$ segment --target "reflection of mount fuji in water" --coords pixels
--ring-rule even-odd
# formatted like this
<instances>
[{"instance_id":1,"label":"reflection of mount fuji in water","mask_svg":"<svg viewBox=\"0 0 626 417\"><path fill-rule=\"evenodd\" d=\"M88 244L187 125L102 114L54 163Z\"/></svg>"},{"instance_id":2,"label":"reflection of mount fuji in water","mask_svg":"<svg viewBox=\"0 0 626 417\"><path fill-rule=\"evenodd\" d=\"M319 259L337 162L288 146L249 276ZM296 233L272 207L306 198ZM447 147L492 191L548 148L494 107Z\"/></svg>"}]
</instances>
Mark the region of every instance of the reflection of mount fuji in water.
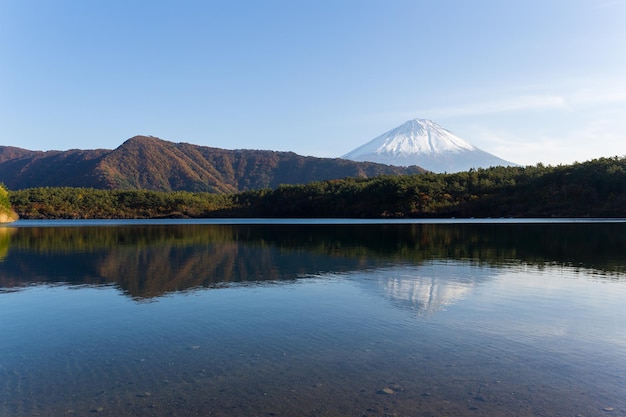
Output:
<instances>
[{"instance_id":1,"label":"reflection of mount fuji in water","mask_svg":"<svg viewBox=\"0 0 626 417\"><path fill-rule=\"evenodd\" d=\"M533 265L564 265L599 271L608 279L623 279L626 272L623 256L626 251L626 223L589 224L574 223L570 224L430 224L326 225L320 224L298 225L275 224L219 225L194 224L176 225L80 227L11 227L0 235L0 293L40 284L87 285L113 285L132 298L141 299L201 288L216 288L234 284L248 285L266 281L293 282L308 276L330 273L371 273L376 270L386 271L377 284L391 299L422 313L450 305L481 280L489 279L490 269L482 266ZM389 274L386 269L403 266L398 273ZM440 267L446 271L435 273Z\"/></svg>"},{"instance_id":2,"label":"reflection of mount fuji in water","mask_svg":"<svg viewBox=\"0 0 626 417\"><path fill-rule=\"evenodd\" d=\"M419 315L430 315L439 310L443 310L468 296L475 286L494 277L496 272L492 269L475 267L468 263L459 261L443 262L438 261L417 266L401 266L362 273L358 273L359 278L366 278L357 280L361 285L377 293L381 293L399 307L413 311Z\"/></svg>"}]
</instances>

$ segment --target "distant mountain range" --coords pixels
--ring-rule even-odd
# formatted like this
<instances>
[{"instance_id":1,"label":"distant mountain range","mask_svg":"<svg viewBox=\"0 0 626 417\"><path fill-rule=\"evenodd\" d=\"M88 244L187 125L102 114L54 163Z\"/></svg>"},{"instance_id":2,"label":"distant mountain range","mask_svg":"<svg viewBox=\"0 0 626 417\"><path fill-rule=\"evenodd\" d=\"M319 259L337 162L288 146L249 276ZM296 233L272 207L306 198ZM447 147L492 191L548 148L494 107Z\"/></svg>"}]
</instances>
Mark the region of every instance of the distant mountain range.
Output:
<instances>
[{"instance_id":1,"label":"distant mountain range","mask_svg":"<svg viewBox=\"0 0 626 417\"><path fill-rule=\"evenodd\" d=\"M38 187L88 187L100 189L141 189L161 191L202 191L218 193L226 193L265 188L274 188L282 184L303 184L315 181L353 177L366 177L421 173L426 171L419 167L398 167L369 162L358 162L342 159L306 157L290 152L280 152L261 150L228 150L182 143L175 143L148 136L135 136L113 150L98 149L92 150L34 151L13 147L0 146L0 180L11 190Z\"/></svg>"},{"instance_id":2,"label":"distant mountain range","mask_svg":"<svg viewBox=\"0 0 626 417\"><path fill-rule=\"evenodd\" d=\"M367 161L399 166L411 166L416 165L436 173L467 171L472 168L487 168L493 166L513 166L517 164L502 159L496 156L481 150L430 120L418 119L412 119L398 127L387 132L341 157L355 161Z\"/></svg>"}]
</instances>

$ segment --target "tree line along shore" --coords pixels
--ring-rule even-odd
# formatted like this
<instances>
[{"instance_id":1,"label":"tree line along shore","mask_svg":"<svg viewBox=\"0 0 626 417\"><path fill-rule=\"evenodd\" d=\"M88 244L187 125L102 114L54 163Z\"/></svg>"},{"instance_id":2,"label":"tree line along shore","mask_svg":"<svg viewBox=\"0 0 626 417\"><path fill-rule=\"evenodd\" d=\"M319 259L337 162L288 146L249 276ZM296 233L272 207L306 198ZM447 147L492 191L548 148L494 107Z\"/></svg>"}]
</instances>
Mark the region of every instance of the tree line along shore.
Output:
<instances>
[{"instance_id":1,"label":"tree line along shore","mask_svg":"<svg viewBox=\"0 0 626 417\"><path fill-rule=\"evenodd\" d=\"M0 197L0 209L6 213L15 212L22 219L117 219L172 218L248 217L321 218L438 218L463 217L626 217L626 157L612 157L596 159L587 162L556 166L496 167L449 174L384 175L371 178L350 178L322 181L299 185L281 185L274 189L262 189L230 194L185 191L165 192L142 190L107 190L90 188L48 187L8 190L3 187Z\"/></svg>"}]
</instances>

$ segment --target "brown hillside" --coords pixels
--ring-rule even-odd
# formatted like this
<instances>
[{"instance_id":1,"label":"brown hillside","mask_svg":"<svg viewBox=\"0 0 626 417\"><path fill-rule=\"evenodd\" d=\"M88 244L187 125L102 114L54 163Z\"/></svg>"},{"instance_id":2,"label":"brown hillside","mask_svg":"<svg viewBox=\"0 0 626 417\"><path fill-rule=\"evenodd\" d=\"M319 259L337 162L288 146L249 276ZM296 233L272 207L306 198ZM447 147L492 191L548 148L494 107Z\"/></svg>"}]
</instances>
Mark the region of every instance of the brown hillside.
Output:
<instances>
[{"instance_id":1,"label":"brown hillside","mask_svg":"<svg viewBox=\"0 0 626 417\"><path fill-rule=\"evenodd\" d=\"M181 190L194 191L206 191L220 193L233 192L237 191L231 178L225 179L221 172L209 161L199 156L197 146L172 143L152 137L137 136L128 140L115 150L102 158L97 167L97 172L105 178L109 189L145 189L165 191Z\"/></svg>"},{"instance_id":2,"label":"brown hillside","mask_svg":"<svg viewBox=\"0 0 626 417\"><path fill-rule=\"evenodd\" d=\"M274 188L281 184L300 184L321 180L351 177L370 177L383 174L392 175L419 173L425 171L418 167L403 168L367 162L357 162L340 159L305 157L294 153L256 150L228 150L184 143L175 143L148 136L135 136L114 150L30 151L9 147L0 147L0 182L4 182L9 189L18 189L45 186L59 186L90 187L104 189L140 189L164 191L184 190L226 193L263 188Z\"/></svg>"},{"instance_id":3,"label":"brown hillside","mask_svg":"<svg viewBox=\"0 0 626 417\"><path fill-rule=\"evenodd\" d=\"M104 150L79 150L57 151L30 151L18 148L0 147L0 180L10 189L16 189L48 186L53 187L63 187L61 186L105 188L99 179L93 174L97 160L110 151Z\"/></svg>"}]
</instances>

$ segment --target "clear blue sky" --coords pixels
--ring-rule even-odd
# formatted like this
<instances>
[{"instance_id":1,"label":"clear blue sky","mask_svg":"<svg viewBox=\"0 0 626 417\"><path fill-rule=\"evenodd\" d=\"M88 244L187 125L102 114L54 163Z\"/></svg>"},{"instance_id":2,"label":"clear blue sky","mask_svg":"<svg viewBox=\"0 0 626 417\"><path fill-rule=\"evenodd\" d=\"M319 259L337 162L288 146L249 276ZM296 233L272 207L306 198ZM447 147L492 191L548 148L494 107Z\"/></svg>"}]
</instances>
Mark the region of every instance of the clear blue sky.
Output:
<instances>
[{"instance_id":1,"label":"clear blue sky","mask_svg":"<svg viewBox=\"0 0 626 417\"><path fill-rule=\"evenodd\" d=\"M252 1L0 0L0 144L36 150L114 148L138 133L168 140L231 149L270 149L324 157L338 157L414 117L431 119L482 149L519 164L560 164L605 156L626 155L626 0L520 0L430 1L378 0Z\"/></svg>"}]
</instances>

